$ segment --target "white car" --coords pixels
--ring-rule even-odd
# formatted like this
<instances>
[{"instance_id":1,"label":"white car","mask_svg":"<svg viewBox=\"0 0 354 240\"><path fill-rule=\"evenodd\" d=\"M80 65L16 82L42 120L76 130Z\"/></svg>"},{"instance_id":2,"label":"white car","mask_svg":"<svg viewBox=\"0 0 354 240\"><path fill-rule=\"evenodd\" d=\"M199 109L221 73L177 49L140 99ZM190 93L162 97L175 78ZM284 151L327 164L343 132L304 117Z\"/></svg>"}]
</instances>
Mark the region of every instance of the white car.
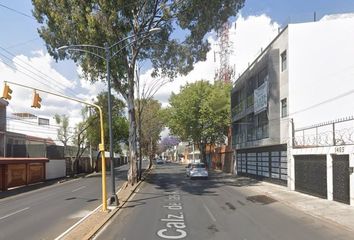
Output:
<instances>
[{"instance_id":1,"label":"white car","mask_svg":"<svg viewBox=\"0 0 354 240\"><path fill-rule=\"evenodd\" d=\"M164 160L159 158L156 160L156 164L164 164Z\"/></svg>"},{"instance_id":2,"label":"white car","mask_svg":"<svg viewBox=\"0 0 354 240\"><path fill-rule=\"evenodd\" d=\"M203 163L191 163L193 164L189 164L186 168L186 175L192 179L195 178L208 178L208 171L206 165Z\"/></svg>"}]
</instances>

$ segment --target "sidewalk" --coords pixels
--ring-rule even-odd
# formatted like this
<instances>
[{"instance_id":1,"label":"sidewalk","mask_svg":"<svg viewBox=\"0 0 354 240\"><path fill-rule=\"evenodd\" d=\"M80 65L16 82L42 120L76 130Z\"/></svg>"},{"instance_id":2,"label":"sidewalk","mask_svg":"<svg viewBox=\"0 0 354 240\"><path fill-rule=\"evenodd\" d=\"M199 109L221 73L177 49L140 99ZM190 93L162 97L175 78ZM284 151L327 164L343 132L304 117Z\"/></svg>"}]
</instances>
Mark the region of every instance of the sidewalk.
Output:
<instances>
[{"instance_id":1,"label":"sidewalk","mask_svg":"<svg viewBox=\"0 0 354 240\"><path fill-rule=\"evenodd\" d=\"M236 176L229 174L215 172L215 174L220 174L229 181L232 185L236 184L238 186L242 185L242 186L251 190L275 199L291 207L302 211L312 216L341 225L349 230L354 231L354 207L349 205L316 197L298 192L288 190L287 187L265 182L255 180L251 178Z\"/></svg>"}]
</instances>

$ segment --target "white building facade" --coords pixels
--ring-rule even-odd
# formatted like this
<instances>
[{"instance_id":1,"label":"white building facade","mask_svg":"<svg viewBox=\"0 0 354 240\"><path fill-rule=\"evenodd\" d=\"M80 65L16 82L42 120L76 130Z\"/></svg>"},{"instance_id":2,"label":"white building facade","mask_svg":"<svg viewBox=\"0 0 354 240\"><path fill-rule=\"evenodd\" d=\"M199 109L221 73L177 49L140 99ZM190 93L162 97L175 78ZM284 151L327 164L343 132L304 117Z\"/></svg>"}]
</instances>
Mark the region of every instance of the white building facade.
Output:
<instances>
[{"instance_id":1,"label":"white building facade","mask_svg":"<svg viewBox=\"0 0 354 240\"><path fill-rule=\"evenodd\" d=\"M237 80L232 91L232 112L233 146L236 156L235 171L239 174L244 174L285 184L292 190L296 190L332 200L354 205L354 119L354 108L350 107L354 100L354 63L351 59L354 55L354 15L348 14L326 17L317 22L290 24L280 32L278 36L270 43Z\"/></svg>"}]
</instances>

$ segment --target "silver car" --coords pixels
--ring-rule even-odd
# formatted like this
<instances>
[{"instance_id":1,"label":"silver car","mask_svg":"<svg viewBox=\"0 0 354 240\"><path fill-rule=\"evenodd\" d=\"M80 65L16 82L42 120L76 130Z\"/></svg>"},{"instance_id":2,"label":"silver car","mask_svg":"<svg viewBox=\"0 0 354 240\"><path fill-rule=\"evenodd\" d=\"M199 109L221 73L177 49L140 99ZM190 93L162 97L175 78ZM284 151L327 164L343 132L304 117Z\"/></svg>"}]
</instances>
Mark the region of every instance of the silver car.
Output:
<instances>
[{"instance_id":1,"label":"silver car","mask_svg":"<svg viewBox=\"0 0 354 240\"><path fill-rule=\"evenodd\" d=\"M191 179L196 178L208 178L208 171L206 165L203 163L192 163L194 164L190 164L189 168L187 168L187 177L188 175Z\"/></svg>"}]
</instances>

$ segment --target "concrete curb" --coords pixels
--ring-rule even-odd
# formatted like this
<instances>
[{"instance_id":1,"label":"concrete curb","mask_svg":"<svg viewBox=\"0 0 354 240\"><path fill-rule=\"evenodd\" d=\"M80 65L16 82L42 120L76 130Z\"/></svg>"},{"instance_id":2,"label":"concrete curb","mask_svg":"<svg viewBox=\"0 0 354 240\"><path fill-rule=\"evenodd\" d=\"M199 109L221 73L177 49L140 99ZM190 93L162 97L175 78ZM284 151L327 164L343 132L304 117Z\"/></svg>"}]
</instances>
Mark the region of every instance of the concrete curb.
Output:
<instances>
[{"instance_id":1,"label":"concrete curb","mask_svg":"<svg viewBox=\"0 0 354 240\"><path fill-rule=\"evenodd\" d=\"M130 199L135 192L138 187L144 182L148 174L154 169L154 165L149 169L145 170L142 176L142 180L133 186L129 186L127 181L123 183L121 188L118 190L117 195L119 195L120 202L119 206L114 209L107 212L102 212L100 208L98 208L89 214L89 216L63 236L56 239L80 239L87 240L91 239L96 236L99 231L121 210Z\"/></svg>"}]
</instances>

